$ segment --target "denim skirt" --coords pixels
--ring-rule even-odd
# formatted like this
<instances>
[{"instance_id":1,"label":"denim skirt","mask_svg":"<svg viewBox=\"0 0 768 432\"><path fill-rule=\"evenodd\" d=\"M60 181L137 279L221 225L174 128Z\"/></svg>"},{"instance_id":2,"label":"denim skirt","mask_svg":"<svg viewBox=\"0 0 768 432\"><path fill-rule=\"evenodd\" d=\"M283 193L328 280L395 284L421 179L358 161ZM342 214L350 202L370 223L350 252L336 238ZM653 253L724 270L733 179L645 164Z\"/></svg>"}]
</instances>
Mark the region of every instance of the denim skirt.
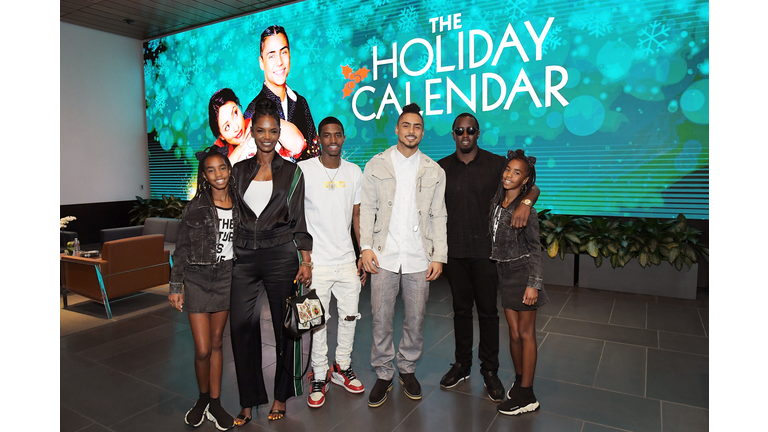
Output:
<instances>
[{"instance_id":1,"label":"denim skirt","mask_svg":"<svg viewBox=\"0 0 768 432\"><path fill-rule=\"evenodd\" d=\"M185 267L184 290L184 306L188 313L211 313L230 309L230 296L232 276L232 271L234 259L210 265L189 265Z\"/></svg>"},{"instance_id":2,"label":"denim skirt","mask_svg":"<svg viewBox=\"0 0 768 432\"><path fill-rule=\"evenodd\" d=\"M529 273L529 258L525 257L517 260L506 262L496 262L496 264L499 280L499 290L501 294L502 306L506 309L518 311L527 311L536 310L548 302L548 297L544 288L539 290L537 302L530 306L523 303L523 299L527 286Z\"/></svg>"}]
</instances>

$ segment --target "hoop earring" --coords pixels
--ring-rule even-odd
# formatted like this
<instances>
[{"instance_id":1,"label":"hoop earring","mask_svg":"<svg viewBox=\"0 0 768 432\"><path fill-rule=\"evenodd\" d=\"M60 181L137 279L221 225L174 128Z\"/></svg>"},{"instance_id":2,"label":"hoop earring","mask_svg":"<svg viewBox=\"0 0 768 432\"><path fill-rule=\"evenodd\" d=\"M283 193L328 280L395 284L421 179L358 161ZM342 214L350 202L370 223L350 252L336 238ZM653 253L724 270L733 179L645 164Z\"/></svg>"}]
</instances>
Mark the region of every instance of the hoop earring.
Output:
<instances>
[{"instance_id":1,"label":"hoop earring","mask_svg":"<svg viewBox=\"0 0 768 432\"><path fill-rule=\"evenodd\" d=\"M206 191L211 189L211 187L210 183L206 180L204 180L203 183L203 189L206 190Z\"/></svg>"},{"instance_id":2,"label":"hoop earring","mask_svg":"<svg viewBox=\"0 0 768 432\"><path fill-rule=\"evenodd\" d=\"M234 176L230 175L228 182L229 185L233 187L235 186L235 183Z\"/></svg>"}]
</instances>

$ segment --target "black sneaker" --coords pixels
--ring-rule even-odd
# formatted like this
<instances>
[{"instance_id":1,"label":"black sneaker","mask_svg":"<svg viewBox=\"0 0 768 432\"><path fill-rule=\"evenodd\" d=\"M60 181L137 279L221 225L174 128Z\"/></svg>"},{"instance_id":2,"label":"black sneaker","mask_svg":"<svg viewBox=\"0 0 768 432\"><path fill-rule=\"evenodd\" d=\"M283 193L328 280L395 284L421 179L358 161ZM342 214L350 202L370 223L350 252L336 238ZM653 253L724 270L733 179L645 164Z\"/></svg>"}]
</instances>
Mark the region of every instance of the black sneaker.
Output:
<instances>
[{"instance_id":1,"label":"black sneaker","mask_svg":"<svg viewBox=\"0 0 768 432\"><path fill-rule=\"evenodd\" d=\"M224 431L234 426L234 418L220 405L220 399L211 398L209 406L206 415L208 420L212 421L218 430Z\"/></svg>"},{"instance_id":2,"label":"black sneaker","mask_svg":"<svg viewBox=\"0 0 768 432\"><path fill-rule=\"evenodd\" d=\"M494 371L487 371L481 372L484 378L484 385L489 396L492 401L496 402L500 402L504 399L504 395L505 391L503 385L498 377L497 373Z\"/></svg>"},{"instance_id":3,"label":"black sneaker","mask_svg":"<svg viewBox=\"0 0 768 432\"><path fill-rule=\"evenodd\" d=\"M524 388L519 386L512 394L513 397L499 404L497 408L499 413L507 415L517 415L523 413L536 411L540 409L540 405L535 396L531 387Z\"/></svg>"},{"instance_id":4,"label":"black sneaker","mask_svg":"<svg viewBox=\"0 0 768 432\"><path fill-rule=\"evenodd\" d=\"M515 380L513 384L510 388L507 393L507 399L512 399L513 389L517 386L519 387L522 380L522 375L518 374L515 375Z\"/></svg>"},{"instance_id":5,"label":"black sneaker","mask_svg":"<svg viewBox=\"0 0 768 432\"><path fill-rule=\"evenodd\" d=\"M189 425L194 427L198 427L202 424L206 417L206 413L208 412L209 403L209 399L200 398L192 408L186 413L185 418L185 423Z\"/></svg>"},{"instance_id":6,"label":"black sneaker","mask_svg":"<svg viewBox=\"0 0 768 432\"><path fill-rule=\"evenodd\" d=\"M413 400L420 400L422 397L421 387L418 381L415 377L415 373L401 373L399 379L401 385L403 385L406 396Z\"/></svg>"},{"instance_id":7,"label":"black sneaker","mask_svg":"<svg viewBox=\"0 0 768 432\"><path fill-rule=\"evenodd\" d=\"M393 381L389 380L377 379L375 384L369 395L368 406L373 408L381 406L385 402L387 398L387 394L393 387Z\"/></svg>"},{"instance_id":8,"label":"black sneaker","mask_svg":"<svg viewBox=\"0 0 768 432\"><path fill-rule=\"evenodd\" d=\"M465 380L470 378L470 368L464 368L459 361L455 363L453 363L451 368L442 378L440 382L441 387L449 389L453 388L461 382Z\"/></svg>"}]
</instances>

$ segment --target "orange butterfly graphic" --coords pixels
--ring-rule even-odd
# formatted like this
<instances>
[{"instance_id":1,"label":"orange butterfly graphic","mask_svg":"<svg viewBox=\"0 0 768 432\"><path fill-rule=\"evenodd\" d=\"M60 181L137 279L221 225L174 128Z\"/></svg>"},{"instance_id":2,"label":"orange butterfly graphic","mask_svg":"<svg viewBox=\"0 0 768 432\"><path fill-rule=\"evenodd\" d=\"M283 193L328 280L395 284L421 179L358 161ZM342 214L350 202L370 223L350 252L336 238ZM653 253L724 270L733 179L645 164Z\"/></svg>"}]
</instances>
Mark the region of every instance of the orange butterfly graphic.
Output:
<instances>
[{"instance_id":1,"label":"orange butterfly graphic","mask_svg":"<svg viewBox=\"0 0 768 432\"><path fill-rule=\"evenodd\" d=\"M351 94L357 83L361 82L365 78L366 78L370 70L364 67L355 71L347 65L342 67L342 73L344 77L348 80L344 87L343 92L345 98Z\"/></svg>"}]
</instances>

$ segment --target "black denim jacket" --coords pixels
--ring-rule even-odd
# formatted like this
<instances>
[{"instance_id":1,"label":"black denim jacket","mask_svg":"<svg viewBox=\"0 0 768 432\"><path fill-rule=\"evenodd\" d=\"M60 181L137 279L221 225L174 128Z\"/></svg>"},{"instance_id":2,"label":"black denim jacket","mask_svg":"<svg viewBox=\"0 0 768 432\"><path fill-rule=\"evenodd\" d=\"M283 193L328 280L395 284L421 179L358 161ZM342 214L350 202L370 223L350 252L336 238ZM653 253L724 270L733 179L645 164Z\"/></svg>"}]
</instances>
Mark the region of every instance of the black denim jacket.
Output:
<instances>
[{"instance_id":1,"label":"black denim jacket","mask_svg":"<svg viewBox=\"0 0 768 432\"><path fill-rule=\"evenodd\" d=\"M175 250L173 254L173 267L171 271L169 294L181 294L184 277L184 270L187 265L212 265L216 263L217 257L216 247L218 242L218 229L219 223L216 209L209 194L205 193L196 196L185 206L179 228ZM232 212L234 226L233 233L236 239L236 232L239 225L239 210L237 204L238 199L230 187L230 193L233 205Z\"/></svg>"},{"instance_id":2,"label":"black denim jacket","mask_svg":"<svg viewBox=\"0 0 768 432\"><path fill-rule=\"evenodd\" d=\"M295 164L285 160L276 154L271 163L273 188L271 197L258 218L245 202L243 198L259 168L257 157L250 158L236 163L233 168L233 173L237 186L238 204L240 211L240 224L236 225L235 246L247 249L258 249L278 246L294 240L298 250L312 251L312 238L307 229L304 208L305 193L304 178L299 167ZM293 194L289 197L289 191L297 170L299 175Z\"/></svg>"},{"instance_id":3,"label":"black denim jacket","mask_svg":"<svg viewBox=\"0 0 768 432\"><path fill-rule=\"evenodd\" d=\"M507 208L499 207L498 222L492 248L491 260L510 263L520 260L527 260L528 286L539 290L543 287L542 270L543 264L542 247L540 241L540 233L537 212L532 207L526 227L522 230L510 227L512 215L515 209L510 206Z\"/></svg>"}]
</instances>

